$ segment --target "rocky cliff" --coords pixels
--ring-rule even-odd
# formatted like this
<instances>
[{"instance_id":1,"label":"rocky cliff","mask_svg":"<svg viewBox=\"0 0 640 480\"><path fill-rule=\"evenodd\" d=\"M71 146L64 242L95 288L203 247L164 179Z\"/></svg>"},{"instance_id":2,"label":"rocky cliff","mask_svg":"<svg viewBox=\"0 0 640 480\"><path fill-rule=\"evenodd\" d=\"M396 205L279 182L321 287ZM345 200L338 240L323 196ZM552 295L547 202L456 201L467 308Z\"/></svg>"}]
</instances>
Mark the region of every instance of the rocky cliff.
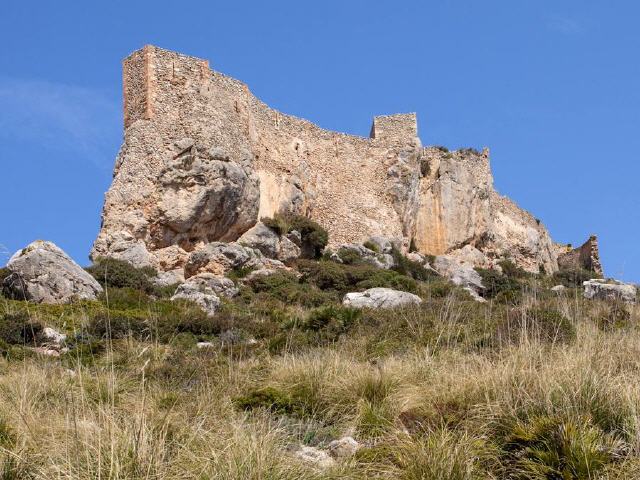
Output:
<instances>
[{"instance_id":1,"label":"rocky cliff","mask_svg":"<svg viewBox=\"0 0 640 480\"><path fill-rule=\"evenodd\" d=\"M440 147L423 147L417 135L417 123L414 113L375 117L369 138L347 135L322 129L308 121L274 111L251 94L245 84L210 69L207 61L148 46L128 56L123 65L125 138L115 164L113 183L106 194L101 229L92 251L92 257L109 256L124 259L139 266L152 265L162 271L182 270L190 255L205 248L211 242L235 240L263 217L286 211L309 216L329 231L331 245L362 242L375 235L391 238L406 251L411 246L425 254L448 254L478 266L490 266L506 256L530 272L558 270L558 255L565 252L554 245L545 227L528 213L494 191L488 152L466 149L450 152Z\"/></svg>"}]
</instances>

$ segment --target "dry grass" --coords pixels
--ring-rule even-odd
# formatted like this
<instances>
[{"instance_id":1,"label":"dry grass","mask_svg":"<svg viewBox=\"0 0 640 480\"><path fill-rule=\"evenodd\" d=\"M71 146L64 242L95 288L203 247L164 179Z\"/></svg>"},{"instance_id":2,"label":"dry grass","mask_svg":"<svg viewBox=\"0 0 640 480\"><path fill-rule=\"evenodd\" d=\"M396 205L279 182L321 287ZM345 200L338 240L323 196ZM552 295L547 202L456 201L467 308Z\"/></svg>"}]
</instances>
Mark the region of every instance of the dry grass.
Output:
<instances>
[{"instance_id":1,"label":"dry grass","mask_svg":"<svg viewBox=\"0 0 640 480\"><path fill-rule=\"evenodd\" d=\"M609 310L606 304L584 302L577 294L542 300L532 291L516 309L497 305L480 307L454 294L422 309L394 312L391 320L366 322L331 342L270 354L266 335L253 350L220 346L202 350L127 338L111 342L91 361L77 357L58 359L28 355L0 360L0 478L5 479L204 479L399 478L403 479L568 478L632 479L640 477L640 335L637 310L632 312L630 328L602 331L596 321ZM524 330L516 339L497 336L487 343L497 325L530 307L554 308L575 325L576 337L560 343ZM325 471L298 461L292 453L301 443L324 447L329 441L349 433L365 446L354 456ZM80 330L90 317L86 306L55 310L29 306L30 316L69 330ZM237 398L269 388L284 405L280 411L267 404L248 409L238 408ZM1 299L0 312L12 312L25 306ZM395 348L399 337L404 348Z\"/></svg>"}]
</instances>

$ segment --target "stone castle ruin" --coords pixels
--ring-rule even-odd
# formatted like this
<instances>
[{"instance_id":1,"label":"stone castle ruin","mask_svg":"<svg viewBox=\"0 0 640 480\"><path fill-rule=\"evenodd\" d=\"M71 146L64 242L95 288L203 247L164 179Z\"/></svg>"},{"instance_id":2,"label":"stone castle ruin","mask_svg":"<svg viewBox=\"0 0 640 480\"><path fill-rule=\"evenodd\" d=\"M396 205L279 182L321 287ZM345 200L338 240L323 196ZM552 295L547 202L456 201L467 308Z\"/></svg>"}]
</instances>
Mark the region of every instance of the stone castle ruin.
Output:
<instances>
[{"instance_id":1,"label":"stone castle ruin","mask_svg":"<svg viewBox=\"0 0 640 480\"><path fill-rule=\"evenodd\" d=\"M92 258L107 256L128 260L138 266L151 265L164 272L181 270L191 256L215 241L233 242L262 218L278 212L292 212L310 217L329 231L331 248L344 243L361 243L375 235L393 239L405 252L411 246L421 253L437 255L446 254L477 266L489 267L506 256L528 271L553 273L563 263L600 268L595 240L588 241L589 246L574 250L555 244L540 221L494 190L488 150L463 149L451 152L441 147L423 147L417 135L416 114L402 114L374 117L369 139L325 130L311 122L278 112L258 100L243 83L210 69L207 61L147 45L124 60L123 73L125 136L115 164L113 183L106 194L101 229L92 251Z\"/></svg>"}]
</instances>

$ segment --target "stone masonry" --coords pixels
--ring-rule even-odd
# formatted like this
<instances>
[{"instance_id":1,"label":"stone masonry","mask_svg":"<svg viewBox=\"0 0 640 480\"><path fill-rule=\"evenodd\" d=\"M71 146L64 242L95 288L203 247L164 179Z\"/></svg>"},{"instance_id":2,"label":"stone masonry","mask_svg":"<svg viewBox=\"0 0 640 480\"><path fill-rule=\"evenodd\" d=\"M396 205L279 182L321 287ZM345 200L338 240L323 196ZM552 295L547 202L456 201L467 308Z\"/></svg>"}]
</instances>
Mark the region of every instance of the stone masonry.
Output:
<instances>
[{"instance_id":1,"label":"stone masonry","mask_svg":"<svg viewBox=\"0 0 640 480\"><path fill-rule=\"evenodd\" d=\"M419 252L473 258L472 263L487 267L507 256L529 271L544 270L549 273L558 270L558 251L542 223L494 191L488 152L466 149L450 152L440 147L421 147L415 113L374 117L369 139L325 130L305 120L278 112L258 100L243 83L210 69L207 61L146 45L123 61L124 142L116 160L113 182L105 198L101 229L92 251L92 257L109 256L125 259L137 265L152 265L164 272L182 268L189 254L215 241L234 241L263 217L287 211L309 216L329 230L331 245L362 242L376 234L393 239L406 251L413 242Z\"/></svg>"}]
</instances>

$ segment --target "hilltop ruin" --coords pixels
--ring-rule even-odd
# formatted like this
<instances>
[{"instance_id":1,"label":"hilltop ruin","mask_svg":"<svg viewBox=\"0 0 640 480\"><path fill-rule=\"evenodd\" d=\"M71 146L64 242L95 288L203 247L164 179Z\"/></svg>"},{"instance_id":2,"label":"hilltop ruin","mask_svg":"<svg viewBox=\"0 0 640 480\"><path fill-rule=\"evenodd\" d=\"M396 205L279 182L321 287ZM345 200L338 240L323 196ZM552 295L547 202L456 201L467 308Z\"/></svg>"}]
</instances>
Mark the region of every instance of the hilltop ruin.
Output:
<instances>
[{"instance_id":1,"label":"hilltop ruin","mask_svg":"<svg viewBox=\"0 0 640 480\"><path fill-rule=\"evenodd\" d=\"M263 217L286 211L308 216L329 230L331 246L352 242L362 242L376 234L393 239L406 251L411 246L421 253L437 255L447 254L485 268L507 256L527 271L551 273L558 270L558 257L576 265L600 268L595 241L576 253L568 247L554 244L542 223L494 190L488 150L463 149L451 152L441 147L423 147L419 138L415 113L374 117L369 138L324 130L311 122L278 112L256 98L244 83L210 69L207 61L147 45L123 60L124 142L116 160L113 182L105 198L101 229L92 251L92 257L109 256L127 260L139 266L151 265L162 271L182 269L189 255L214 241L234 241Z\"/></svg>"}]
</instances>

